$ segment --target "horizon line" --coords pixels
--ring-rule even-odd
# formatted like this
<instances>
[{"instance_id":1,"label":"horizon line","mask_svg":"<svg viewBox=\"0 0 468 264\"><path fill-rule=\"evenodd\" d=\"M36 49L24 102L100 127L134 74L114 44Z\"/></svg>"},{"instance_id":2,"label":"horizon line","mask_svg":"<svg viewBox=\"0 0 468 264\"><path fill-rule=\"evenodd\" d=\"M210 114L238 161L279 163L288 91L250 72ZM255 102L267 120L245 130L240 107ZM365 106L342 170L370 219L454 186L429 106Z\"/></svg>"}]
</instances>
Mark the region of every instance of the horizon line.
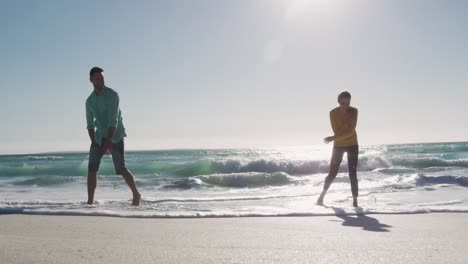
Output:
<instances>
[{"instance_id":1,"label":"horizon line","mask_svg":"<svg viewBox=\"0 0 468 264\"><path fill-rule=\"evenodd\" d=\"M147 152L170 151L179 151L212 150L222 150L251 149L268 149L283 148L304 147L319 146L317 145L309 145L306 144L302 145L277 146L267 147L263 147L259 146L253 147L218 147L202 148L196 147L174 148L145 149L133 149L125 150L125 152ZM468 143L468 139L467 141L448 141L426 142L415 142L399 143L377 144L364 144L359 146L384 146L407 145L430 144L455 144ZM0 156L11 156L34 155L57 154L89 153L89 150L71 150L67 151L53 151L30 153L9 153L4 154L0 153ZM331 146L333 144L328 144ZM327 146L326 144L322 146Z\"/></svg>"}]
</instances>

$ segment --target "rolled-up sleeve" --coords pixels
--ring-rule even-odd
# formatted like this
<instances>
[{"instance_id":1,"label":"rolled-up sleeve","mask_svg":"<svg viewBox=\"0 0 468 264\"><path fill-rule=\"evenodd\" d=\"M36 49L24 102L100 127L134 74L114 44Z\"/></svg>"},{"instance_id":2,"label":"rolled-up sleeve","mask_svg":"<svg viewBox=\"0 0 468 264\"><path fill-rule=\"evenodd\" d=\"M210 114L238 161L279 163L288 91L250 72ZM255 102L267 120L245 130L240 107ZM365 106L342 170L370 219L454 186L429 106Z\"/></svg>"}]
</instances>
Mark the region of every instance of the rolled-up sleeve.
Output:
<instances>
[{"instance_id":1,"label":"rolled-up sleeve","mask_svg":"<svg viewBox=\"0 0 468 264\"><path fill-rule=\"evenodd\" d=\"M118 94L114 94L109 102L108 117L108 122L109 120L108 127L109 128L117 128L118 123L119 103L119 98Z\"/></svg>"},{"instance_id":2,"label":"rolled-up sleeve","mask_svg":"<svg viewBox=\"0 0 468 264\"><path fill-rule=\"evenodd\" d=\"M86 117L87 125L87 129L93 129L95 128L94 123L94 118L93 114L91 110L88 102L86 102Z\"/></svg>"}]
</instances>

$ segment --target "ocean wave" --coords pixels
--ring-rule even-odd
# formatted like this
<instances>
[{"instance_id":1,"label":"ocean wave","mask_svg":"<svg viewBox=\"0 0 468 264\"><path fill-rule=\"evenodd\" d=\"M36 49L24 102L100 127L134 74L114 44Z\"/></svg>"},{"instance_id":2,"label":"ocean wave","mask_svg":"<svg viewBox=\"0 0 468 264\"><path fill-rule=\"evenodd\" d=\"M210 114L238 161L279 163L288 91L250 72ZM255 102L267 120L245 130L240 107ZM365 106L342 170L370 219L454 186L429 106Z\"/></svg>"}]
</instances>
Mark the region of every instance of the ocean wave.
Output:
<instances>
[{"instance_id":1,"label":"ocean wave","mask_svg":"<svg viewBox=\"0 0 468 264\"><path fill-rule=\"evenodd\" d=\"M128 160L127 167L138 177L183 178L208 175L221 174L258 173L270 174L282 172L292 176L298 176L328 173L331 160L306 160L272 159L260 158L252 160L230 158L223 160L204 159L192 161L176 162L164 162L156 160L150 161ZM449 160L440 158L417 157L390 157L383 155L368 155L364 153L359 157L358 171L377 171L387 174L413 173L420 169L427 170L433 168L448 168L455 167L468 168L468 159ZM68 160L68 159L55 162L49 162L45 160L11 162L0 164L0 177L53 175L60 176L87 176L87 159ZM111 158L106 156L101 163L99 175L115 175ZM338 172L347 172L347 161L345 157Z\"/></svg>"},{"instance_id":2,"label":"ocean wave","mask_svg":"<svg viewBox=\"0 0 468 264\"><path fill-rule=\"evenodd\" d=\"M329 172L330 160L311 160L307 161L289 160L284 159L280 160L275 160L259 159L251 161L246 161L234 159L228 159L222 161L206 160L202 160L194 162L178 164L164 164L154 165L151 172L155 173L161 176L169 176L190 177L196 175L229 174L234 173L248 173L252 172L259 173L273 173L282 172L292 176L311 175L321 173L325 173ZM379 168L384 168L388 167L387 161L379 157L372 157L364 156L359 160L358 171L370 171ZM347 171L347 162L345 159L340 166L340 172ZM138 173L139 169L135 167L135 171Z\"/></svg>"},{"instance_id":3,"label":"ocean wave","mask_svg":"<svg viewBox=\"0 0 468 264\"><path fill-rule=\"evenodd\" d=\"M220 174L216 174L196 177L206 184L224 187L234 187L238 188L247 187L255 187L274 186L278 186L290 184L293 180L293 178L287 174L282 172L276 172L271 174L267 173L260 173L251 172L247 173Z\"/></svg>"},{"instance_id":4,"label":"ocean wave","mask_svg":"<svg viewBox=\"0 0 468 264\"><path fill-rule=\"evenodd\" d=\"M453 176L449 175L443 176L426 176L422 174L419 174L416 180L416 185L420 186L433 185L457 185L465 187L468 187L468 177L458 176Z\"/></svg>"},{"instance_id":5,"label":"ocean wave","mask_svg":"<svg viewBox=\"0 0 468 264\"><path fill-rule=\"evenodd\" d=\"M243 188L274 186L288 185L296 179L285 173L281 172L271 173L248 172L246 173L216 174L195 176L179 180L172 181L164 186L164 188L177 189L187 189L205 186L205 187L216 186L220 187Z\"/></svg>"},{"instance_id":6,"label":"ocean wave","mask_svg":"<svg viewBox=\"0 0 468 264\"><path fill-rule=\"evenodd\" d=\"M435 167L459 167L468 168L468 160L464 159L452 160L445 160L445 159L430 157L432 158L396 158L392 159L392 164L396 166L401 166L401 167L421 169Z\"/></svg>"},{"instance_id":7,"label":"ocean wave","mask_svg":"<svg viewBox=\"0 0 468 264\"><path fill-rule=\"evenodd\" d=\"M28 156L27 158L30 160L63 160L64 158L65 157L57 156Z\"/></svg>"},{"instance_id":8,"label":"ocean wave","mask_svg":"<svg viewBox=\"0 0 468 264\"><path fill-rule=\"evenodd\" d=\"M379 172L385 174L391 175L398 174L412 174L416 172L416 170L415 169L407 168L398 168L393 167L389 168L379 168L374 170L374 171Z\"/></svg>"},{"instance_id":9,"label":"ocean wave","mask_svg":"<svg viewBox=\"0 0 468 264\"><path fill-rule=\"evenodd\" d=\"M468 177L447 175L445 176L429 176L422 174L414 174L409 176L405 175L399 175L385 179L382 182L380 189L384 190L395 189L410 189L420 187L424 187L436 185L455 185L464 187L468 187Z\"/></svg>"},{"instance_id":10,"label":"ocean wave","mask_svg":"<svg viewBox=\"0 0 468 264\"><path fill-rule=\"evenodd\" d=\"M87 175L87 164L80 163L74 164L65 164L45 165L41 164L37 165L33 165L25 163L19 165L0 165L0 177L26 176L48 175L63 176L72 176ZM104 171L111 171L108 167Z\"/></svg>"},{"instance_id":11,"label":"ocean wave","mask_svg":"<svg viewBox=\"0 0 468 264\"><path fill-rule=\"evenodd\" d=\"M308 175L328 172L329 168L329 160L296 161L297 160L274 160L260 159L248 161L237 159L229 159L220 161L207 159L190 162L180 163L165 163L157 161L133 164L127 161L127 165L132 172L137 175L157 175L161 177L189 177L200 175L224 174L257 172L260 173L270 173L283 172L289 175ZM0 176L20 176L43 175L78 176L87 174L87 160L71 164L30 164L24 163L21 165L0 166ZM380 158L362 157L359 163L358 170L366 171L388 166L384 160ZM114 170L111 160L103 160L99 172L102 175L114 175ZM340 171L347 170L346 160L341 164Z\"/></svg>"},{"instance_id":12,"label":"ocean wave","mask_svg":"<svg viewBox=\"0 0 468 264\"><path fill-rule=\"evenodd\" d=\"M387 150L391 152L408 153L420 154L441 153L451 153L464 152L468 152L468 143L431 143L427 144L416 144L388 145Z\"/></svg>"},{"instance_id":13,"label":"ocean wave","mask_svg":"<svg viewBox=\"0 0 468 264\"><path fill-rule=\"evenodd\" d=\"M167 198L163 199L155 198L145 197L145 204L156 204L173 202L180 203L187 203L210 202L221 202L244 201L249 201L262 200L273 199L290 198L305 197L309 197L319 195L315 193L309 194L302 194L280 195L271 195L249 196L242 196L224 197L220 196L205 198Z\"/></svg>"},{"instance_id":14,"label":"ocean wave","mask_svg":"<svg viewBox=\"0 0 468 264\"><path fill-rule=\"evenodd\" d=\"M52 175L47 175L45 176L40 176L13 182L13 185L25 186L51 186L64 184L68 183L75 182L77 181L77 177L67 177Z\"/></svg>"}]
</instances>

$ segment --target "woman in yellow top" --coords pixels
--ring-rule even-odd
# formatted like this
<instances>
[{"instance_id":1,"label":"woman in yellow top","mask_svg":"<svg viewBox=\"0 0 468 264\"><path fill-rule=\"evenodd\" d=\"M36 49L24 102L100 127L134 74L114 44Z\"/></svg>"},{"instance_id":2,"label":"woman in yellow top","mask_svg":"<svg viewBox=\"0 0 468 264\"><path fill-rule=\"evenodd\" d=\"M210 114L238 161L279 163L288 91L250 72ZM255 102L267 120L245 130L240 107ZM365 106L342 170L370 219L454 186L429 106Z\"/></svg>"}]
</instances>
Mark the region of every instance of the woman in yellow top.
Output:
<instances>
[{"instance_id":1,"label":"woman in yellow top","mask_svg":"<svg viewBox=\"0 0 468 264\"><path fill-rule=\"evenodd\" d=\"M316 203L322 205L326 193L337 174L345 152L347 153L349 176L351 184L351 189L353 197L353 206L357 208L358 187L357 172L358 156L359 150L356 129L358 110L350 105L351 96L349 92L345 91L339 94L338 99L339 106L331 111L330 112L330 120L334 135L325 138L323 142L328 143L334 140L333 152L331 160L329 173L325 180L322 192Z\"/></svg>"}]
</instances>

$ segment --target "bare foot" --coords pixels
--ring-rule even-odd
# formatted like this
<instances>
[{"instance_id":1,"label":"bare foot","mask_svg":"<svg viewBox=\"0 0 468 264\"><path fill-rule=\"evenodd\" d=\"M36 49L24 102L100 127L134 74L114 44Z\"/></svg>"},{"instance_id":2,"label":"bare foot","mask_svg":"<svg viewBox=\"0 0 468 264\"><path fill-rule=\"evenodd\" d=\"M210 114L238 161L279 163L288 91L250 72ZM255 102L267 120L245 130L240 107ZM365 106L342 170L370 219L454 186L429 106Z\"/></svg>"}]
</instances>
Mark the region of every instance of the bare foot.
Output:
<instances>
[{"instance_id":1,"label":"bare foot","mask_svg":"<svg viewBox=\"0 0 468 264\"><path fill-rule=\"evenodd\" d=\"M317 200L316 205L324 206L322 205L324 205L323 201L325 196L326 191L322 191L322 192Z\"/></svg>"},{"instance_id":2,"label":"bare foot","mask_svg":"<svg viewBox=\"0 0 468 264\"><path fill-rule=\"evenodd\" d=\"M319 198L316 203L316 205L323 206L324 204L323 203L323 199L321 199Z\"/></svg>"},{"instance_id":3,"label":"bare foot","mask_svg":"<svg viewBox=\"0 0 468 264\"><path fill-rule=\"evenodd\" d=\"M138 194L134 195L132 203L132 206L139 206L140 204L141 199L141 195L140 193L136 193Z\"/></svg>"}]
</instances>

